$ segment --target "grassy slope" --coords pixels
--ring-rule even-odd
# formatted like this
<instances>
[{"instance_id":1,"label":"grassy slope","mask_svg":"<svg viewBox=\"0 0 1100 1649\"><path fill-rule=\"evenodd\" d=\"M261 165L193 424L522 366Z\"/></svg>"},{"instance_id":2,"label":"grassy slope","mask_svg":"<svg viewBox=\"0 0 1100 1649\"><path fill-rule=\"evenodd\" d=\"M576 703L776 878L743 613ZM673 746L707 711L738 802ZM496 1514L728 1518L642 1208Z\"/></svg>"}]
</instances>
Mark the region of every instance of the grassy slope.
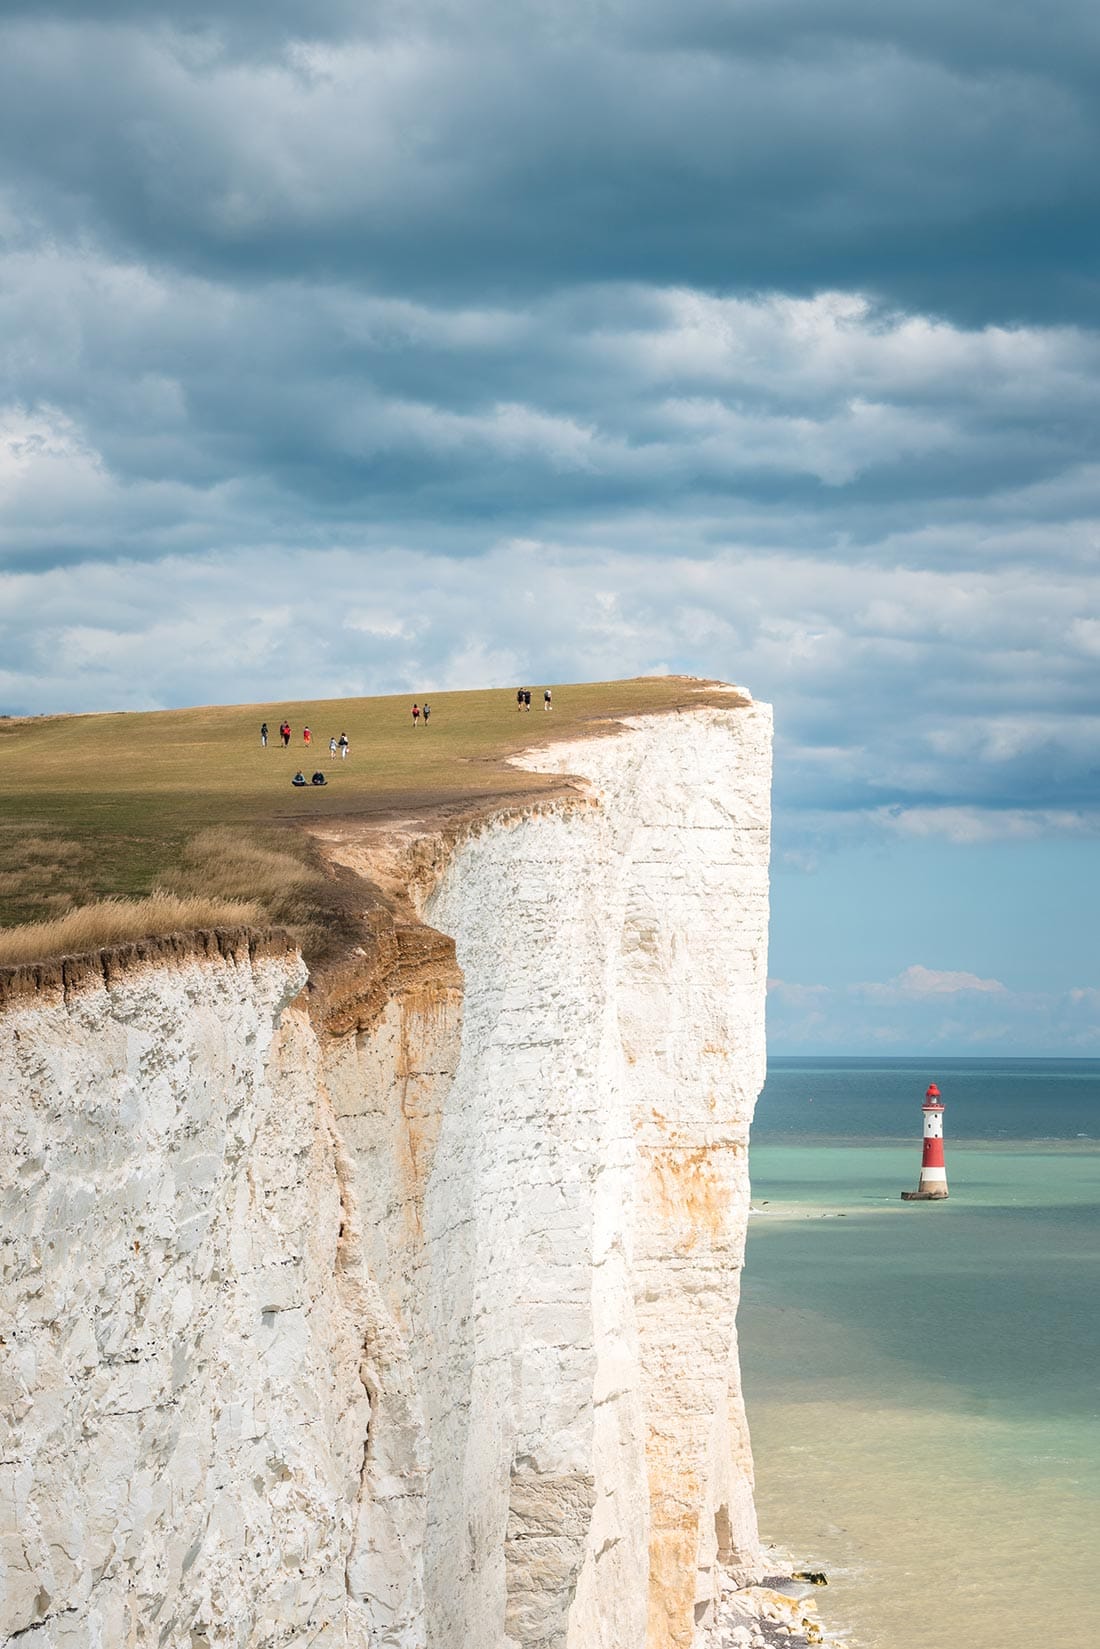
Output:
<instances>
[{"instance_id":1,"label":"grassy slope","mask_svg":"<svg viewBox=\"0 0 1100 1649\"><path fill-rule=\"evenodd\" d=\"M303 913L279 891L293 883L298 904L317 906L317 888L301 873L314 851L308 836L292 827L300 821L332 815L375 817L489 800L538 788L539 778L506 766L507 755L543 738L576 736L608 717L701 702L698 686L678 678L647 678L631 681L555 687L553 714L542 713L540 688L534 692L530 715L517 714L513 690L431 694L432 723L413 731L409 696L0 721L0 927L53 916L101 896L146 895L156 887L236 898L258 898L273 918L296 923ZM325 768L329 787L295 792L289 780L298 769ZM343 731L352 741L348 761L329 761L328 738ZM285 714L295 733L288 751L277 743L277 727ZM259 725L266 718L272 738L266 751L259 746ZM301 733L307 722L315 735L312 750L304 748Z\"/></svg>"}]
</instances>

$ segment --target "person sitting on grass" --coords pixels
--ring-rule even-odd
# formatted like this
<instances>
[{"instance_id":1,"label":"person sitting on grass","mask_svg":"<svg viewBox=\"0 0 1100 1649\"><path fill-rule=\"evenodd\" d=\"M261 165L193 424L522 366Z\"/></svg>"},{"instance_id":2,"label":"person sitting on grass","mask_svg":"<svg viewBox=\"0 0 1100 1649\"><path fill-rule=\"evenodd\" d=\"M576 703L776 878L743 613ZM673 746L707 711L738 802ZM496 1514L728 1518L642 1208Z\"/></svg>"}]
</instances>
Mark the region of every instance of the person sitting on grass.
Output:
<instances>
[{"instance_id":1,"label":"person sitting on grass","mask_svg":"<svg viewBox=\"0 0 1100 1649\"><path fill-rule=\"evenodd\" d=\"M313 786L322 786L327 784L327 779L323 771L319 770L314 772L310 781Z\"/></svg>"},{"instance_id":2,"label":"person sitting on grass","mask_svg":"<svg viewBox=\"0 0 1100 1649\"><path fill-rule=\"evenodd\" d=\"M295 774L292 780L292 785L299 787L305 786L307 782L303 772L299 769Z\"/></svg>"}]
</instances>

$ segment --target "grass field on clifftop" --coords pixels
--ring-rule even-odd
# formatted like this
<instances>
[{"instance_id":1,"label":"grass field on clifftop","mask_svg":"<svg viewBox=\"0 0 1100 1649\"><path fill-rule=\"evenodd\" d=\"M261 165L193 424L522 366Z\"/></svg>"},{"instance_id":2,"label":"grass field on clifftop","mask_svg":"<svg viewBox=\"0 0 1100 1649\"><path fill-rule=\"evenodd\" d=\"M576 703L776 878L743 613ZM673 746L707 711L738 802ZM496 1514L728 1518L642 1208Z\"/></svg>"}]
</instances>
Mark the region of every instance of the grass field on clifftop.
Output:
<instances>
[{"instance_id":1,"label":"grass field on clifftop","mask_svg":"<svg viewBox=\"0 0 1100 1649\"><path fill-rule=\"evenodd\" d=\"M506 757L535 743L596 732L607 718L706 702L712 695L682 677L554 686L554 710L543 713L541 685L533 689L531 713L517 713L514 689L430 694L431 724L413 729L410 696L287 702L136 713L0 719L0 929L58 917L101 898L140 898L164 888L186 897L253 901L265 917L299 927L324 919L324 899L315 843L300 826L312 819L339 816L373 819L481 803L550 786L551 781L508 766ZM297 769L326 771L328 787L295 791L289 781ZM328 738L345 731L351 743L348 761L329 759ZM276 730L285 715L294 732L289 749L282 749ZM59 944L42 931L42 954L56 954ZM260 748L259 728L268 721L269 747ZM312 748L303 745L303 726L313 730ZM730 706L729 693L711 699Z\"/></svg>"}]
</instances>

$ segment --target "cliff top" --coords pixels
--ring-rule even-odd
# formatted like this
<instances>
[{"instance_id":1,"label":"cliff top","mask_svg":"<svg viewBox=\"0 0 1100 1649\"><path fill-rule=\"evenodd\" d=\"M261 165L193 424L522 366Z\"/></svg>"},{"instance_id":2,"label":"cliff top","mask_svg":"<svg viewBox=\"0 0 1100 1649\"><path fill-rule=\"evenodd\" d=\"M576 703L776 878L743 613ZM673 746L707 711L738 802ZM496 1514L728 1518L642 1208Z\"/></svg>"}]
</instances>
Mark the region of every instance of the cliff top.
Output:
<instances>
[{"instance_id":1,"label":"cliff top","mask_svg":"<svg viewBox=\"0 0 1100 1649\"><path fill-rule=\"evenodd\" d=\"M379 823L400 816L443 818L485 811L561 790L561 780L512 767L508 758L541 743L601 734L623 716L679 710L708 703L730 708L749 701L721 684L676 676L553 686L553 712L543 713L541 683L533 685L530 713L516 710L516 689L430 693L431 723L413 727L412 695L199 707L166 711L0 719L0 928L53 921L103 898L141 899L162 888L193 902L248 901L238 920L286 923L314 954L336 941L354 906L338 872L323 863L310 825L341 819ZM67 953L73 948L71 914L66 931L0 935L0 964ZM297 770L326 772L327 786L295 790L290 781ZM345 732L351 743L347 760L330 757L328 740ZM283 748L277 730L285 717L293 728L289 748ZM92 949L97 924L91 912L83 926ZM144 918L136 908L130 914L135 938ZM261 722L269 724L268 747L260 744ZM233 918L222 906L217 922Z\"/></svg>"}]
</instances>

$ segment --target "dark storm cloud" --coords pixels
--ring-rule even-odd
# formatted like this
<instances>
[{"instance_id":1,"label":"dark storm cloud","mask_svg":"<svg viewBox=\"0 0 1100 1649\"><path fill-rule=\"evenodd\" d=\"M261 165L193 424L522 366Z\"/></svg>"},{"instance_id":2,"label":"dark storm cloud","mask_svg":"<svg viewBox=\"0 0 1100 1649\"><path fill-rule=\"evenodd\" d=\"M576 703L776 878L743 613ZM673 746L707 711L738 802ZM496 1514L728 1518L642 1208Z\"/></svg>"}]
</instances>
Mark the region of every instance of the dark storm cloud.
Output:
<instances>
[{"instance_id":1,"label":"dark storm cloud","mask_svg":"<svg viewBox=\"0 0 1100 1649\"><path fill-rule=\"evenodd\" d=\"M231 7L228 23L207 8L115 10L76 17L77 7L15 18L7 27L0 76L0 140L21 162L12 174L16 206L165 261L248 280L265 273L366 277L382 289L535 291L567 281L644 280L728 288L854 286L972 320L1088 312L1095 297L1097 111L1087 71L1096 60L1096 29L1085 9L1065 5L1030 23L1020 8L970 7L966 24L944 7L879 10L859 5L527 7L523 6Z\"/></svg>"},{"instance_id":2,"label":"dark storm cloud","mask_svg":"<svg viewBox=\"0 0 1100 1649\"><path fill-rule=\"evenodd\" d=\"M633 287L570 290L529 306L437 307L374 296L351 287L269 282L252 289L43 249L1 260L0 329L14 341L2 382L11 491L0 537L12 565L117 553L145 554L282 536L311 543L334 525L371 535L399 524L435 534L445 521L454 551L483 527L520 532L610 520L624 510L647 510L654 521L712 511L721 541L736 527L789 549L843 540L866 554L973 565L1005 552L1073 557L1078 543L1071 530L1053 541L1047 525L1095 504L1091 437L1100 407L1100 339L1074 328L969 331L881 310L850 294L740 300Z\"/></svg>"}]
</instances>

